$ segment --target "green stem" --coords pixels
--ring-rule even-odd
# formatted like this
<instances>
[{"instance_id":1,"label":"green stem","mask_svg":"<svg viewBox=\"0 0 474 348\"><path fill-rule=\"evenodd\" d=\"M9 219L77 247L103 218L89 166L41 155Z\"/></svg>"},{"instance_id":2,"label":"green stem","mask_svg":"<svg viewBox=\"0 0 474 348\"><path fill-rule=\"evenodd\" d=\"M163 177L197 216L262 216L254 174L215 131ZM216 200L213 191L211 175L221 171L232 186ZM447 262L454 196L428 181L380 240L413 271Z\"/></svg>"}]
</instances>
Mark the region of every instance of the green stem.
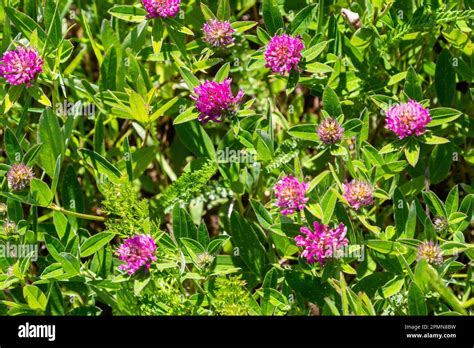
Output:
<instances>
[{"instance_id":1,"label":"green stem","mask_svg":"<svg viewBox=\"0 0 474 348\"><path fill-rule=\"evenodd\" d=\"M297 213L296 218L297 216L297 223L300 224L302 223L302 218L301 211L298 210Z\"/></svg>"},{"instance_id":2,"label":"green stem","mask_svg":"<svg viewBox=\"0 0 474 348\"><path fill-rule=\"evenodd\" d=\"M269 80L269 75L268 73L265 77L265 82L267 86L269 93L271 101L275 103L275 100L271 84Z\"/></svg>"},{"instance_id":3,"label":"green stem","mask_svg":"<svg viewBox=\"0 0 474 348\"><path fill-rule=\"evenodd\" d=\"M194 279L192 279L193 284L194 284L199 291L204 295L206 295L206 292L202 287L198 280ZM186 270L189 272L191 272L190 268L186 265Z\"/></svg>"},{"instance_id":4,"label":"green stem","mask_svg":"<svg viewBox=\"0 0 474 348\"><path fill-rule=\"evenodd\" d=\"M62 207L56 205L55 203L51 204L49 208L55 211L57 211L65 214L71 216L83 219L97 221L105 221L106 219L105 217L92 215L84 214L72 211L67 210Z\"/></svg>"},{"instance_id":5,"label":"green stem","mask_svg":"<svg viewBox=\"0 0 474 348\"><path fill-rule=\"evenodd\" d=\"M474 305L474 298L473 298L469 299L470 300L464 302L463 305L464 308L467 308Z\"/></svg>"},{"instance_id":6,"label":"green stem","mask_svg":"<svg viewBox=\"0 0 474 348\"><path fill-rule=\"evenodd\" d=\"M317 34L322 33L322 31L324 20L324 10L325 2L324 0L320 0L319 4L318 15L318 21Z\"/></svg>"},{"instance_id":7,"label":"green stem","mask_svg":"<svg viewBox=\"0 0 474 348\"><path fill-rule=\"evenodd\" d=\"M372 25L375 25L379 19L383 17L388 11L391 8L392 4L393 3L387 3L385 7L380 14L380 15L375 14L374 17Z\"/></svg>"},{"instance_id":8,"label":"green stem","mask_svg":"<svg viewBox=\"0 0 474 348\"><path fill-rule=\"evenodd\" d=\"M84 271L80 274L83 275L85 277L87 277L93 280L97 280L96 276L89 270L88 269Z\"/></svg>"},{"instance_id":9,"label":"green stem","mask_svg":"<svg viewBox=\"0 0 474 348\"><path fill-rule=\"evenodd\" d=\"M53 217L53 212L48 212L50 213L45 214L38 218L38 223L40 223L44 222L48 220Z\"/></svg>"},{"instance_id":10,"label":"green stem","mask_svg":"<svg viewBox=\"0 0 474 348\"><path fill-rule=\"evenodd\" d=\"M243 216L245 212L245 209L243 205L241 200L241 196L239 195L235 201L237 204L240 214Z\"/></svg>"},{"instance_id":11,"label":"green stem","mask_svg":"<svg viewBox=\"0 0 474 348\"><path fill-rule=\"evenodd\" d=\"M27 123L28 113L28 109L31 103L32 98L30 94L28 94L26 102L23 107L22 111L16 132L15 136L16 135L18 138L23 133L23 129Z\"/></svg>"},{"instance_id":12,"label":"green stem","mask_svg":"<svg viewBox=\"0 0 474 348\"><path fill-rule=\"evenodd\" d=\"M149 122L146 126L145 130L145 134L142 145L142 148L146 147L146 145L150 131L150 124Z\"/></svg>"}]
</instances>

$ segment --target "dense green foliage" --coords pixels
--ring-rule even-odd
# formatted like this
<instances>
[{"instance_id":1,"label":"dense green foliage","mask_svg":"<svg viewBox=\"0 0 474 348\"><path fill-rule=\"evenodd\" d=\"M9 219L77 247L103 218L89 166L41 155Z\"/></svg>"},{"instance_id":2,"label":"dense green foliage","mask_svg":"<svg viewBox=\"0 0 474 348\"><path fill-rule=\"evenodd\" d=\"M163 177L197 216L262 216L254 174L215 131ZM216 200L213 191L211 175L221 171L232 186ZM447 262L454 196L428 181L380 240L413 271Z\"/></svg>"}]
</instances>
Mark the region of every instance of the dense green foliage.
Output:
<instances>
[{"instance_id":1,"label":"dense green foliage","mask_svg":"<svg viewBox=\"0 0 474 348\"><path fill-rule=\"evenodd\" d=\"M0 78L0 245L36 246L29 256L0 255L0 315L38 314L82 315L469 315L474 309L473 242L474 144L472 27L474 11L464 0L183 0L175 18L148 18L140 1L126 0L1 0L0 5L1 53L22 46L36 48L44 61L43 71L31 85L10 85ZM245 92L237 111L220 123L200 123L193 98L194 88L206 80L221 82L232 77L232 90ZM312 228L315 221L332 226L346 225L349 255L308 264L295 240L302 227ZM388 108L413 99L429 110L432 119L423 135L400 138L384 126ZM305 45L299 65L288 74L275 74L265 66L265 48L273 36L284 32L300 38ZM142 269L132 275L120 270L116 251L125 239L143 234L154 237L157 257L148 271ZM285 174L308 183L306 209L291 215L283 215L276 203L274 187ZM227 47L214 48L202 40L204 22L214 17L233 23L235 42ZM365 180L374 188L372 205L352 210L342 186L352 179ZM6 176L16 162L31 166L35 175L27 190L13 190ZM315 129L330 116L344 128L342 140L334 145L324 145ZM442 251L441 263L419 256L420 244L431 239Z\"/></svg>"}]
</instances>

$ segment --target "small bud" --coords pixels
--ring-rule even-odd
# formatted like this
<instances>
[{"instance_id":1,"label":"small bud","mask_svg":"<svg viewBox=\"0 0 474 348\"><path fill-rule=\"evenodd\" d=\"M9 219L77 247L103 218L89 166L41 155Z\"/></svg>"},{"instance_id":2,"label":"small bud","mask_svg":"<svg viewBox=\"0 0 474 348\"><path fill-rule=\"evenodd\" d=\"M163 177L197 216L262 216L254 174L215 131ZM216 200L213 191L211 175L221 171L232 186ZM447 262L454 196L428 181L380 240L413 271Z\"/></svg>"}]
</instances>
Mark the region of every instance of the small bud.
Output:
<instances>
[{"instance_id":1,"label":"small bud","mask_svg":"<svg viewBox=\"0 0 474 348\"><path fill-rule=\"evenodd\" d=\"M357 180L353 180L347 184L343 184L344 193L344 197L347 201L349 205L353 208L357 210L363 206L373 205L373 188L370 183L363 181Z\"/></svg>"},{"instance_id":2,"label":"small bud","mask_svg":"<svg viewBox=\"0 0 474 348\"><path fill-rule=\"evenodd\" d=\"M329 145L334 144L340 142L343 136L344 128L340 126L338 122L334 119L330 118L327 118L318 126L317 131L319 137L324 144Z\"/></svg>"},{"instance_id":3,"label":"small bud","mask_svg":"<svg viewBox=\"0 0 474 348\"><path fill-rule=\"evenodd\" d=\"M436 244L432 241L426 241L421 244L418 248L417 256L417 260L425 259L428 263L435 265L440 265L443 261L442 251L438 244Z\"/></svg>"},{"instance_id":4,"label":"small bud","mask_svg":"<svg viewBox=\"0 0 474 348\"><path fill-rule=\"evenodd\" d=\"M15 222L7 219L7 220L4 221L2 229L3 233L8 236L9 235L11 235L17 232L17 226Z\"/></svg>"},{"instance_id":5,"label":"small bud","mask_svg":"<svg viewBox=\"0 0 474 348\"><path fill-rule=\"evenodd\" d=\"M213 46L218 47L225 47L233 43L234 39L233 34L236 31L231 27L231 23L228 21L220 21L215 19L211 19L211 20L205 23L203 28L204 36L203 40L207 43Z\"/></svg>"},{"instance_id":6,"label":"small bud","mask_svg":"<svg viewBox=\"0 0 474 348\"><path fill-rule=\"evenodd\" d=\"M7 212L7 205L4 203L0 203L0 216L5 216Z\"/></svg>"},{"instance_id":7,"label":"small bud","mask_svg":"<svg viewBox=\"0 0 474 348\"><path fill-rule=\"evenodd\" d=\"M201 253L196 256L196 263L199 268L204 269L205 269L211 266L214 261L215 257L213 255L209 254L210 253L206 251L202 253Z\"/></svg>"},{"instance_id":8,"label":"small bud","mask_svg":"<svg viewBox=\"0 0 474 348\"><path fill-rule=\"evenodd\" d=\"M447 230L449 226L448 221L445 217L441 216L438 216L433 219L433 225L435 230L439 232L442 232Z\"/></svg>"},{"instance_id":9,"label":"small bud","mask_svg":"<svg viewBox=\"0 0 474 348\"><path fill-rule=\"evenodd\" d=\"M21 191L29 188L31 180L34 178L34 174L31 168L26 165L22 163L17 164L13 164L7 174L7 179L10 186L13 191Z\"/></svg>"},{"instance_id":10,"label":"small bud","mask_svg":"<svg viewBox=\"0 0 474 348\"><path fill-rule=\"evenodd\" d=\"M347 20L350 25L357 29L361 27L361 23L360 21L359 14L348 9L343 8L341 11L342 16Z\"/></svg>"}]
</instances>

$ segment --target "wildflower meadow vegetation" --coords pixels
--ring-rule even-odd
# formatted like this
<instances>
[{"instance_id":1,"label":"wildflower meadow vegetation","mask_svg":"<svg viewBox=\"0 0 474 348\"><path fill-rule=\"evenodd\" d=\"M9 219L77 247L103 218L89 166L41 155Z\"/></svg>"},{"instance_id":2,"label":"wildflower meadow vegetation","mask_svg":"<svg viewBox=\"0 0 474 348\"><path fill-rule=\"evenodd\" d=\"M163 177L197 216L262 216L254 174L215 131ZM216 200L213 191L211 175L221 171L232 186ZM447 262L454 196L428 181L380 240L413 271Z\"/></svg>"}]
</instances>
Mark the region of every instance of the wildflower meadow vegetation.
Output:
<instances>
[{"instance_id":1,"label":"wildflower meadow vegetation","mask_svg":"<svg viewBox=\"0 0 474 348\"><path fill-rule=\"evenodd\" d=\"M474 311L474 222L473 217L474 177L473 51L472 34L474 10L468 0L98 0L1 0L0 9L0 315L468 315Z\"/></svg>"}]
</instances>

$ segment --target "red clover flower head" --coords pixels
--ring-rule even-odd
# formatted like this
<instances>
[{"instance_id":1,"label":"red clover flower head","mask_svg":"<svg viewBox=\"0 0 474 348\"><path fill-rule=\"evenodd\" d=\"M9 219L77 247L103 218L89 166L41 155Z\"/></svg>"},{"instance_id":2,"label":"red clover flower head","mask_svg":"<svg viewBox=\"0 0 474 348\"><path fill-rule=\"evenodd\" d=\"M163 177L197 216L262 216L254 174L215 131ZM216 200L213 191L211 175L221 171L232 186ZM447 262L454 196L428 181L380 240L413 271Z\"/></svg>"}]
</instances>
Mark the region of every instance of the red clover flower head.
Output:
<instances>
[{"instance_id":1,"label":"red clover flower head","mask_svg":"<svg viewBox=\"0 0 474 348\"><path fill-rule=\"evenodd\" d=\"M306 258L308 263L318 262L324 266L326 259L339 257L340 249L348 244L348 241L346 237L347 227L342 224L332 229L327 225L321 224L315 221L314 224L314 231L312 231L306 227L301 227L300 231L304 236L299 235L295 237L296 244L305 248L301 255Z\"/></svg>"},{"instance_id":2,"label":"red clover flower head","mask_svg":"<svg viewBox=\"0 0 474 348\"><path fill-rule=\"evenodd\" d=\"M161 18L174 17L179 12L179 8L181 0L142 0L143 5L148 13L148 18L152 18L161 17Z\"/></svg>"},{"instance_id":3,"label":"red clover flower head","mask_svg":"<svg viewBox=\"0 0 474 348\"><path fill-rule=\"evenodd\" d=\"M404 103L393 106L386 112L386 128L392 131L398 135L400 139L413 135L420 136L426 132L426 125L432 120L428 109L424 108L421 104L413 100L410 100L406 103Z\"/></svg>"},{"instance_id":4,"label":"red clover flower head","mask_svg":"<svg viewBox=\"0 0 474 348\"><path fill-rule=\"evenodd\" d=\"M20 47L15 50L8 51L4 53L2 58L0 61L0 76L4 78L8 84L15 85L26 84L27 87L31 86L31 82L42 72L42 68L43 62L37 51L34 49Z\"/></svg>"},{"instance_id":5,"label":"red clover flower head","mask_svg":"<svg viewBox=\"0 0 474 348\"><path fill-rule=\"evenodd\" d=\"M299 182L298 179L290 175L288 176L284 176L274 187L275 191L275 195L277 199L276 205L281 208L282 208L281 213L284 215L290 215L294 214L296 210L300 211L303 210L308 199L305 195L309 184L304 182Z\"/></svg>"},{"instance_id":6,"label":"red clover flower head","mask_svg":"<svg viewBox=\"0 0 474 348\"><path fill-rule=\"evenodd\" d=\"M349 205L353 208L357 210L363 206L367 206L373 204L373 187L368 183L363 181L357 180L352 180L351 182L343 185L344 193L344 197L347 201Z\"/></svg>"},{"instance_id":7,"label":"red clover flower head","mask_svg":"<svg viewBox=\"0 0 474 348\"><path fill-rule=\"evenodd\" d=\"M297 66L301 58L301 52L304 47L304 43L300 38L291 36L287 34L283 34L279 36L277 34L268 42L265 53L265 58L266 62L265 67L271 68L273 72L282 74L288 73Z\"/></svg>"},{"instance_id":8,"label":"red clover flower head","mask_svg":"<svg viewBox=\"0 0 474 348\"><path fill-rule=\"evenodd\" d=\"M205 23L203 28L204 36L203 40L207 43L213 46L218 47L225 47L233 43L234 39L233 34L235 31L232 27L230 21L220 21L216 19L212 19Z\"/></svg>"},{"instance_id":9,"label":"red clover flower head","mask_svg":"<svg viewBox=\"0 0 474 348\"><path fill-rule=\"evenodd\" d=\"M152 262L156 261L155 251L156 253L156 245L154 239L149 235L137 235L125 240L123 244L119 247L116 253L119 259L126 262L120 266L121 270L127 271L130 276L144 266L146 271L148 271Z\"/></svg>"},{"instance_id":10,"label":"red clover flower head","mask_svg":"<svg viewBox=\"0 0 474 348\"><path fill-rule=\"evenodd\" d=\"M195 95L191 96L192 99L196 101L196 106L200 114L198 120L204 124L210 121L220 122L227 116L232 116L236 111L237 106L240 102L244 94L243 90L240 90L236 96L233 96L230 84L231 84L231 79L226 79L221 83L210 81L206 81L194 89Z\"/></svg>"}]
</instances>

